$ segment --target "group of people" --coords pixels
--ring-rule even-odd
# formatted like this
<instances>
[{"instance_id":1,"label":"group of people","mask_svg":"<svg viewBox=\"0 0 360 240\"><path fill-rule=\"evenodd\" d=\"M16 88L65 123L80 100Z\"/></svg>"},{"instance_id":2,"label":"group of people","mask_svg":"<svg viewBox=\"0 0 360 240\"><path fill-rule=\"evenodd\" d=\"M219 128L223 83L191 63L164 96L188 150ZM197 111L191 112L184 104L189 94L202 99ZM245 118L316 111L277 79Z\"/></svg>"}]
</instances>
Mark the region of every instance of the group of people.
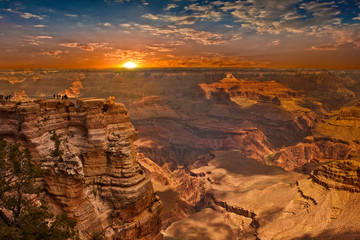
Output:
<instances>
[{"instance_id":1,"label":"group of people","mask_svg":"<svg viewBox=\"0 0 360 240\"><path fill-rule=\"evenodd\" d=\"M63 95L57 94L55 94L53 95L54 99L60 99L65 100L70 98L66 95L68 94Z\"/></svg>"},{"instance_id":2,"label":"group of people","mask_svg":"<svg viewBox=\"0 0 360 240\"><path fill-rule=\"evenodd\" d=\"M3 96L5 95L0 95L0 100L4 100L3 99L7 100L11 100L12 96L13 95L7 95Z\"/></svg>"}]
</instances>

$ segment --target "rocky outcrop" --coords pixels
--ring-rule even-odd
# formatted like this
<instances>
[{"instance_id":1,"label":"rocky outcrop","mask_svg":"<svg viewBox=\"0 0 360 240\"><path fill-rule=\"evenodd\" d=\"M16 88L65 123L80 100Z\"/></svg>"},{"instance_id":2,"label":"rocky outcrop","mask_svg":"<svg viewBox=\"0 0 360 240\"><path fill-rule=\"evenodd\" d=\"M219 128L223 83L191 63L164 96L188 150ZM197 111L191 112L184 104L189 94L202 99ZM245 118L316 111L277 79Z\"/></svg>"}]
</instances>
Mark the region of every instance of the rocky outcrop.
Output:
<instances>
[{"instance_id":1,"label":"rocky outcrop","mask_svg":"<svg viewBox=\"0 0 360 240\"><path fill-rule=\"evenodd\" d=\"M336 161L326 165L320 167L311 172L311 176L314 181L319 184L327 188L331 188L353 192L360 192L360 164L358 161L350 160L339 160L341 161Z\"/></svg>"},{"instance_id":2,"label":"rocky outcrop","mask_svg":"<svg viewBox=\"0 0 360 240\"><path fill-rule=\"evenodd\" d=\"M278 151L272 159L274 164L282 167L288 170L292 170L296 168L300 168L311 161L318 162L322 159L347 160L352 159L358 159L360 156L360 141L359 143L360 130L359 126L360 120L360 112L358 107L354 106L345 107L337 111L333 112L314 127L311 131L311 135L304 138L303 141L293 146L284 147Z\"/></svg>"},{"instance_id":3,"label":"rocky outcrop","mask_svg":"<svg viewBox=\"0 0 360 240\"><path fill-rule=\"evenodd\" d=\"M280 105L281 103L279 99L286 99L303 96L303 93L295 91L281 84L274 81L269 81L263 82L253 81L239 80L235 78L232 74L227 74L227 77L218 82L210 84L200 84L200 86L203 90L208 98L213 97L221 99L225 96L233 97L238 96L251 99L260 102L264 102L276 104Z\"/></svg>"},{"instance_id":4,"label":"rocky outcrop","mask_svg":"<svg viewBox=\"0 0 360 240\"><path fill-rule=\"evenodd\" d=\"M359 103L357 103L359 106L358 108L356 104L356 106L355 108L347 109L341 111L337 119L338 120L356 120L360 119L360 105Z\"/></svg>"},{"instance_id":5,"label":"rocky outcrop","mask_svg":"<svg viewBox=\"0 0 360 240\"><path fill-rule=\"evenodd\" d=\"M354 147L347 142L335 139L329 138L320 138L308 137L304 139L304 142L291 146L280 149L271 159L274 164L283 168L287 170L293 170L297 168L302 168L306 164L312 162L319 162L318 158L319 159L347 159L350 157Z\"/></svg>"},{"instance_id":6,"label":"rocky outcrop","mask_svg":"<svg viewBox=\"0 0 360 240\"><path fill-rule=\"evenodd\" d=\"M93 98L91 99L78 99L76 105L68 100L63 101L55 100L38 100L23 102L2 102L0 106L0 133L8 139L20 142L31 149L35 162L45 170L43 198L48 202L51 209L55 212L66 212L69 216L77 221L77 226L81 239L91 239L95 236L101 235L108 239L140 239L144 240L163 239L160 232L161 224L160 216L161 203L155 194L151 183L137 162L137 153L133 143L136 137L137 133L130 122L127 110L123 104L114 102L113 97L107 100Z\"/></svg>"}]
</instances>

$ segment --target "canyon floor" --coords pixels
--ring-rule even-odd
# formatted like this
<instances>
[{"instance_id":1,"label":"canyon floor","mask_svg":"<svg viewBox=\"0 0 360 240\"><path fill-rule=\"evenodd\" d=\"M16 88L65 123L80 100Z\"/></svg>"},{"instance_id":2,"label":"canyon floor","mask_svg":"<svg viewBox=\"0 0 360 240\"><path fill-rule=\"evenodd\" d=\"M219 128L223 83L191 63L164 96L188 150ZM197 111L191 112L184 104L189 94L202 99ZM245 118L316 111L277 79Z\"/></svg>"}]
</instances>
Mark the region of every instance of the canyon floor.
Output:
<instances>
[{"instance_id":1,"label":"canyon floor","mask_svg":"<svg viewBox=\"0 0 360 240\"><path fill-rule=\"evenodd\" d=\"M360 176L360 71L317 70L225 69L166 69L168 70L110 71L6 71L0 72L0 87L15 96L14 101L40 97L51 98L53 94L66 94L72 98L95 96L105 98L116 96L116 102L125 103L138 137L134 143L138 152L137 160L152 183L163 204L161 216L164 239L360 239Z\"/></svg>"}]
</instances>

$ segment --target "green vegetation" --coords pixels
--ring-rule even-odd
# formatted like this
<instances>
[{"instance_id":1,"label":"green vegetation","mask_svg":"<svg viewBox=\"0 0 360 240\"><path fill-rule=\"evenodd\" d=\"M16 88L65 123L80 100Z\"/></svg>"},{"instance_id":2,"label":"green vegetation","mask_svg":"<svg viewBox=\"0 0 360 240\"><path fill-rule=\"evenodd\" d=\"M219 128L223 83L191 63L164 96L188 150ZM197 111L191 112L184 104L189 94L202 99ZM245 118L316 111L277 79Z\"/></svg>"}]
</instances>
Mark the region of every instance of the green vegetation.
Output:
<instances>
[{"instance_id":1,"label":"green vegetation","mask_svg":"<svg viewBox=\"0 0 360 240\"><path fill-rule=\"evenodd\" d=\"M272 165L272 161L275 154L270 154L268 155L267 155L265 159L268 165Z\"/></svg>"},{"instance_id":2,"label":"green vegetation","mask_svg":"<svg viewBox=\"0 0 360 240\"><path fill-rule=\"evenodd\" d=\"M34 240L38 239L53 240L76 239L75 221L69 219L65 214L61 214L56 217L48 211L46 205L37 198L40 188L36 186L36 178L43 176L43 171L31 162L31 155L29 149L21 149L19 144L11 144L0 138L0 231L0 239L15 240L21 239L24 240Z\"/></svg>"},{"instance_id":3,"label":"green vegetation","mask_svg":"<svg viewBox=\"0 0 360 240\"><path fill-rule=\"evenodd\" d=\"M59 158L58 159L59 162L63 162L63 158L62 156L63 152L64 151L60 150L60 136L54 131L50 132L52 133L51 140L54 141L55 145L55 149L53 150L52 151L51 156L55 158Z\"/></svg>"}]
</instances>

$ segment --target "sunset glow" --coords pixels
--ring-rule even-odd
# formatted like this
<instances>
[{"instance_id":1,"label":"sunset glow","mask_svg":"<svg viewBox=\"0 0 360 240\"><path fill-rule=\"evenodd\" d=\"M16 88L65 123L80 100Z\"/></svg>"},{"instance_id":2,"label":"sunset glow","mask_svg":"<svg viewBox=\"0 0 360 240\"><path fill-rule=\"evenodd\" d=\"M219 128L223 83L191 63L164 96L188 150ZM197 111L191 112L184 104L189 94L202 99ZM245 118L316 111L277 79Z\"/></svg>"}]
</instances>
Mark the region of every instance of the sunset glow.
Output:
<instances>
[{"instance_id":1,"label":"sunset glow","mask_svg":"<svg viewBox=\"0 0 360 240\"><path fill-rule=\"evenodd\" d=\"M0 1L0 20L2 27L0 38L0 68L109 68L131 60L136 63L141 63L141 67L276 67L297 68L301 67L314 68L360 68L360 5L359 1L301 0L270 0L266 1L254 0L211 1L199 0L188 1L108 0L91 1L85 9L82 1L30 1Z\"/></svg>"},{"instance_id":2,"label":"sunset glow","mask_svg":"<svg viewBox=\"0 0 360 240\"><path fill-rule=\"evenodd\" d=\"M128 69L133 69L137 67L137 64L133 62L126 62L123 66Z\"/></svg>"}]
</instances>

